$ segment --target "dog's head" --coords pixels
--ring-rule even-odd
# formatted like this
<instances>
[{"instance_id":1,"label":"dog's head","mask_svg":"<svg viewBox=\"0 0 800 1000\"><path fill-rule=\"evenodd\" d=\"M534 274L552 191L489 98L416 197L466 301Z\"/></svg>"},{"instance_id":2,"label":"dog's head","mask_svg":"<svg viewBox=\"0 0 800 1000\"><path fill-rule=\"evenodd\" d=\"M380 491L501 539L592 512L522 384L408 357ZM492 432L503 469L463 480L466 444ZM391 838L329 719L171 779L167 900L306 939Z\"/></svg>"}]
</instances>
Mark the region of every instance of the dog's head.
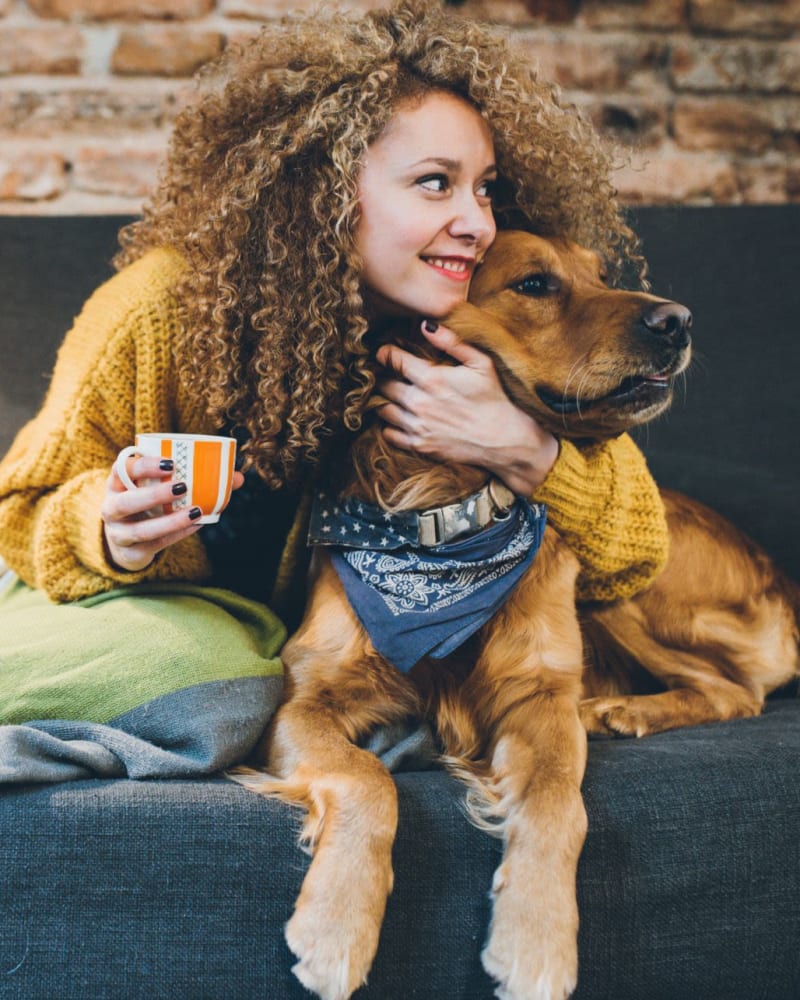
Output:
<instances>
[{"instance_id":1,"label":"dog's head","mask_svg":"<svg viewBox=\"0 0 800 1000\"><path fill-rule=\"evenodd\" d=\"M689 365L691 313L684 306L645 293L612 289L605 284L599 256L569 241L543 238L521 231L500 232L472 281L468 302L457 307L445 322L467 341L491 354L509 396L546 428L562 436L581 438L606 438L650 420L671 405L674 378Z\"/></svg>"}]
</instances>

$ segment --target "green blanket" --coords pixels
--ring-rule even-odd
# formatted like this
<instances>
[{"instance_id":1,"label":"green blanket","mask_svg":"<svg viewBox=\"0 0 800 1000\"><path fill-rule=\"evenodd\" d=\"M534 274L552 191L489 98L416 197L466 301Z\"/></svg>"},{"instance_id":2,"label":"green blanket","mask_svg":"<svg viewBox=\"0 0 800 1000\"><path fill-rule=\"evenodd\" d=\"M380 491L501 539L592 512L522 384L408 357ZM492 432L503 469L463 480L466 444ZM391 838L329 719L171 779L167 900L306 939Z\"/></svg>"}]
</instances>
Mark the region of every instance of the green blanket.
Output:
<instances>
[{"instance_id":1,"label":"green blanket","mask_svg":"<svg viewBox=\"0 0 800 1000\"><path fill-rule=\"evenodd\" d=\"M49 758L56 752L61 763L73 748L85 754L87 742L100 742L120 761L120 733L136 741L133 767L121 757L121 774L137 777L205 773L228 766L248 754L275 710L283 687L278 652L285 638L284 626L266 607L228 591L185 584L162 584L120 589L72 604L54 605L42 594L9 577L0 595L0 780L52 780L41 767L33 768L38 777L25 779L26 768L8 764L15 757L30 758L41 750ZM150 744L159 759L142 766L141 758ZM55 748L39 735L45 733L65 744ZM104 762L99 772L108 773Z\"/></svg>"}]
</instances>

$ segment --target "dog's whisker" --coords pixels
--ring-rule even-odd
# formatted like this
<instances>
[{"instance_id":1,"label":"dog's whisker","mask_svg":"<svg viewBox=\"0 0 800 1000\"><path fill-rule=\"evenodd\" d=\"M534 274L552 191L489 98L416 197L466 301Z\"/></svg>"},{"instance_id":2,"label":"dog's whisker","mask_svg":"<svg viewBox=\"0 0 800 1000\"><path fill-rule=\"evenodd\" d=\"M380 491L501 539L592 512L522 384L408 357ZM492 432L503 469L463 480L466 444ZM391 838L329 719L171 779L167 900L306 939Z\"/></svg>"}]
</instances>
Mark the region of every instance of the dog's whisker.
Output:
<instances>
[{"instance_id":1,"label":"dog's whisker","mask_svg":"<svg viewBox=\"0 0 800 1000\"><path fill-rule=\"evenodd\" d=\"M688 380L686 376L686 372L682 372L679 377L679 383L681 391L681 395L683 403L685 404L688 397Z\"/></svg>"},{"instance_id":2,"label":"dog's whisker","mask_svg":"<svg viewBox=\"0 0 800 1000\"><path fill-rule=\"evenodd\" d=\"M586 385L594 371L594 367L590 365L586 365L583 370L578 386L576 396L577 411L579 418L583 419L583 413L581 409L582 395Z\"/></svg>"},{"instance_id":3,"label":"dog's whisker","mask_svg":"<svg viewBox=\"0 0 800 1000\"><path fill-rule=\"evenodd\" d=\"M583 369L590 363L588 359L588 353L585 353L574 361L566 377L564 389L564 398L568 398L571 383L574 377L578 374L580 380L583 376Z\"/></svg>"},{"instance_id":4,"label":"dog's whisker","mask_svg":"<svg viewBox=\"0 0 800 1000\"><path fill-rule=\"evenodd\" d=\"M578 384L575 396L578 416L582 419L581 406L580 408L582 386L591 373L593 366L588 357L588 353L584 353L580 358L576 359L572 366L565 382L565 386L562 398L565 403L570 399L570 383L576 376ZM562 422L566 425L566 413Z\"/></svg>"},{"instance_id":5,"label":"dog's whisker","mask_svg":"<svg viewBox=\"0 0 800 1000\"><path fill-rule=\"evenodd\" d=\"M708 359L701 353L693 349L691 364L682 374L690 377L694 374L698 372L704 375L708 372L709 368L708 363Z\"/></svg>"}]
</instances>

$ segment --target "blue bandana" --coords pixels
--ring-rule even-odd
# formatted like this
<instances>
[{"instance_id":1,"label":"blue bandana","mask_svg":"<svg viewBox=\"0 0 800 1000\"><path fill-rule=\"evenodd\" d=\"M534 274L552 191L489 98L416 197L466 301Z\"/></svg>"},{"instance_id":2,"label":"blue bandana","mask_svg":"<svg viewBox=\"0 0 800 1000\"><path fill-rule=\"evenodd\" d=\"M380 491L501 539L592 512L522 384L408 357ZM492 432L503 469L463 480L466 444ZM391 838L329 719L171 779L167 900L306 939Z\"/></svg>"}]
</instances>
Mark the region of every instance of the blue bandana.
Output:
<instances>
[{"instance_id":1,"label":"blue bandana","mask_svg":"<svg viewBox=\"0 0 800 1000\"><path fill-rule=\"evenodd\" d=\"M470 536L436 546L418 548L416 517L413 513L393 514L354 498L334 499L320 491L313 502L308 543L328 545L332 561L352 606L378 652L404 673L409 671L425 654L440 659L452 652L494 615L530 566L541 542L546 516L544 507L518 498L505 518Z\"/></svg>"}]
</instances>

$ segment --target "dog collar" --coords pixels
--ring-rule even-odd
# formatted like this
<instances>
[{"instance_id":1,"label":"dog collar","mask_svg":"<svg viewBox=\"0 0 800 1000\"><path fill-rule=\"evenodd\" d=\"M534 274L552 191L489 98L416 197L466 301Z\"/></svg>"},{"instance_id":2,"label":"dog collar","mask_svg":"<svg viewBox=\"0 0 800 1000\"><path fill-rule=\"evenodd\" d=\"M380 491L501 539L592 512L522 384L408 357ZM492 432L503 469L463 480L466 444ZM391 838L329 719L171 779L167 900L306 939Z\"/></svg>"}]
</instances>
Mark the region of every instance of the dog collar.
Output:
<instances>
[{"instance_id":1,"label":"dog collar","mask_svg":"<svg viewBox=\"0 0 800 1000\"><path fill-rule=\"evenodd\" d=\"M514 493L499 480L493 478L480 490L460 502L426 510L418 514L419 545L429 547L447 543L481 530L495 521L505 520L509 515L516 498Z\"/></svg>"},{"instance_id":2,"label":"dog collar","mask_svg":"<svg viewBox=\"0 0 800 1000\"><path fill-rule=\"evenodd\" d=\"M421 511L388 512L379 507L354 498L335 498L323 490L317 490L312 509L308 540L309 544L340 545L355 548L374 548L393 549L405 546L432 548L475 534L496 522L507 519L516 500L515 494L499 480L493 478L479 490L459 502Z\"/></svg>"}]
</instances>

